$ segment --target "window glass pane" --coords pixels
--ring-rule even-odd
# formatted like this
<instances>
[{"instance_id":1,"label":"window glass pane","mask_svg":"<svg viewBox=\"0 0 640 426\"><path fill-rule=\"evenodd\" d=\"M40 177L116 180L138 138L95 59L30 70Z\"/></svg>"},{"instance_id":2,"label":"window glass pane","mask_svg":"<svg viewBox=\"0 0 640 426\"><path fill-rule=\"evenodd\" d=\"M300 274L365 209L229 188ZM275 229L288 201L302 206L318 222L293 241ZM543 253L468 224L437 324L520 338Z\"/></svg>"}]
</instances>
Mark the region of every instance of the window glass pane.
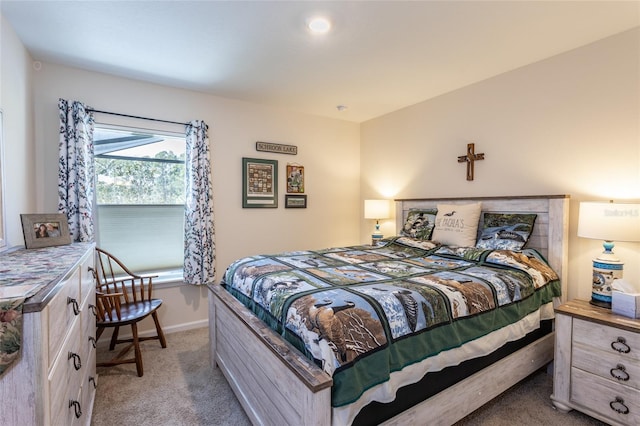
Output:
<instances>
[{"instance_id":1,"label":"window glass pane","mask_svg":"<svg viewBox=\"0 0 640 426\"><path fill-rule=\"evenodd\" d=\"M96 173L97 227L97 240L100 247L112 253L121 260L134 272L183 268L184 232L183 226L185 193L185 138L181 137L151 133L147 131L135 131L96 127L94 137Z\"/></svg>"},{"instance_id":2,"label":"window glass pane","mask_svg":"<svg viewBox=\"0 0 640 426\"><path fill-rule=\"evenodd\" d=\"M184 204L185 196L185 143L184 138L104 129L95 129L94 142L96 165L97 204Z\"/></svg>"}]
</instances>

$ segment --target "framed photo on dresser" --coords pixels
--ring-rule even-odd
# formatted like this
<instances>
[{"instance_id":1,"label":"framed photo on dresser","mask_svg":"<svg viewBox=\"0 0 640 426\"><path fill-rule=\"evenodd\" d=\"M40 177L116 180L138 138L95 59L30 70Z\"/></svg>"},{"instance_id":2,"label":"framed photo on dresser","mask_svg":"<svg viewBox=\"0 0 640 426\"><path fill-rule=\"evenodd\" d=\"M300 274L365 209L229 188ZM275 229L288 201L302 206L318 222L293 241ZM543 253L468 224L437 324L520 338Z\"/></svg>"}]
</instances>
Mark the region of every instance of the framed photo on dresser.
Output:
<instances>
[{"instance_id":1,"label":"framed photo on dresser","mask_svg":"<svg viewBox=\"0 0 640 426\"><path fill-rule=\"evenodd\" d=\"M71 236L69 230L67 218L65 214L21 214L21 218L25 243L25 247L28 249L71 244Z\"/></svg>"}]
</instances>

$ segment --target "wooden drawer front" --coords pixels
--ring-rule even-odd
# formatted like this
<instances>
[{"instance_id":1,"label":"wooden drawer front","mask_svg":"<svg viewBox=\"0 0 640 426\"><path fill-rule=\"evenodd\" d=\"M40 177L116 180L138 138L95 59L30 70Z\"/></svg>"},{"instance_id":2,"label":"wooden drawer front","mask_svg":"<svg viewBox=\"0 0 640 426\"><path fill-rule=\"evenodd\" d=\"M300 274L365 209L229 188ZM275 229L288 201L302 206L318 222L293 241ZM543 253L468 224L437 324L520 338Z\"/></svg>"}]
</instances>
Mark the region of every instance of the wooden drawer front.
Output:
<instances>
[{"instance_id":1,"label":"wooden drawer front","mask_svg":"<svg viewBox=\"0 0 640 426\"><path fill-rule=\"evenodd\" d=\"M96 322L96 317L94 313L95 309L95 293L91 293L85 301L85 303L82 308L80 320L82 333L81 342L81 354L83 359L89 359L91 352L95 352Z\"/></svg>"},{"instance_id":2,"label":"wooden drawer front","mask_svg":"<svg viewBox=\"0 0 640 426\"><path fill-rule=\"evenodd\" d=\"M626 357L618 353L613 353L596 350L576 343L573 348L572 361L572 366L594 374L611 381L640 390L640 363L633 361Z\"/></svg>"},{"instance_id":3,"label":"wooden drawer front","mask_svg":"<svg viewBox=\"0 0 640 426\"><path fill-rule=\"evenodd\" d=\"M68 330L72 323L78 316L80 312L79 268L75 270L68 278L58 292L47 306L46 309L48 317L48 333L49 337L48 360L47 366L50 366L55 360L55 356L59 351Z\"/></svg>"},{"instance_id":4,"label":"wooden drawer front","mask_svg":"<svg viewBox=\"0 0 640 426\"><path fill-rule=\"evenodd\" d=\"M75 321L68 338L65 342L50 372L48 381L49 389L51 415L52 425L70 425L73 421L72 413L74 412L74 408L69 406L69 400L79 400L79 391L85 367L84 366L85 360L78 359L81 350L80 327L80 321ZM78 365L82 366L79 370L75 368Z\"/></svg>"},{"instance_id":5,"label":"wooden drawer front","mask_svg":"<svg viewBox=\"0 0 640 426\"><path fill-rule=\"evenodd\" d=\"M92 272L91 271L94 267L94 251L90 251L90 255L85 258L80 266L80 278L81 288L80 299L84 302L88 296L95 293L95 284Z\"/></svg>"},{"instance_id":6,"label":"wooden drawer front","mask_svg":"<svg viewBox=\"0 0 640 426\"><path fill-rule=\"evenodd\" d=\"M88 425L89 421L85 419L87 415L85 407L81 404L82 398L82 390L80 386L78 389L71 393L69 398L70 402L69 409L67 414L67 418L71 420L66 424L73 426Z\"/></svg>"},{"instance_id":7,"label":"wooden drawer front","mask_svg":"<svg viewBox=\"0 0 640 426\"><path fill-rule=\"evenodd\" d=\"M81 402L83 423L89 426L91 418L93 403L95 396L97 385L97 378L95 365L96 363L96 353L94 350L87 361L88 370L87 370L81 384L82 392L82 397Z\"/></svg>"},{"instance_id":8,"label":"wooden drawer front","mask_svg":"<svg viewBox=\"0 0 640 426\"><path fill-rule=\"evenodd\" d=\"M635 425L640 424L640 391L611 381L587 372L577 368L571 368L571 401L583 407L588 411L599 413L616 422L628 425ZM615 407L622 410L629 410L626 414L615 411ZM620 403L615 403L616 399L620 399Z\"/></svg>"},{"instance_id":9,"label":"wooden drawer front","mask_svg":"<svg viewBox=\"0 0 640 426\"><path fill-rule=\"evenodd\" d=\"M599 324L578 319L574 319L573 324L573 341L588 347L599 349L605 352L618 355L629 361L640 362L640 333L635 333Z\"/></svg>"}]
</instances>

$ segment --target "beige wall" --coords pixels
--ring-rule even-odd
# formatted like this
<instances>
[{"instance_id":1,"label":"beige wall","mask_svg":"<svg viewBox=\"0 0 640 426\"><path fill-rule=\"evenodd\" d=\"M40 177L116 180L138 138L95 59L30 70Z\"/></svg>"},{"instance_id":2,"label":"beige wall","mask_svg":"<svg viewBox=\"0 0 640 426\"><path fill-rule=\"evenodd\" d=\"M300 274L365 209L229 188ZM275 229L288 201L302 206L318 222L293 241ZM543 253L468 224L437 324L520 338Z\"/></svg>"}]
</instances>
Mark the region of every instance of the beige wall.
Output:
<instances>
[{"instance_id":1,"label":"beige wall","mask_svg":"<svg viewBox=\"0 0 640 426\"><path fill-rule=\"evenodd\" d=\"M4 208L8 247L24 244L20 219L20 214L35 212L36 198L34 191L35 181L33 114L31 74L32 76L32 59L10 26L0 14L0 108L3 112L4 171L5 187Z\"/></svg>"},{"instance_id":2,"label":"beige wall","mask_svg":"<svg viewBox=\"0 0 640 426\"><path fill-rule=\"evenodd\" d=\"M640 29L635 29L461 89L364 123L361 127L361 187L363 199L381 196L401 198L451 196L571 194L570 232L569 297L590 298L591 258L601 251L601 242L576 237L579 200L640 200ZM640 244L617 243L616 252L625 263L625 277L640 285ZM465 164L457 164L457 156L464 155L469 142L476 143L476 152L485 152L485 160L476 163L474 181L465 181ZM386 235L396 232L390 219L382 225ZM364 222L362 235L370 233L371 223Z\"/></svg>"}]
</instances>

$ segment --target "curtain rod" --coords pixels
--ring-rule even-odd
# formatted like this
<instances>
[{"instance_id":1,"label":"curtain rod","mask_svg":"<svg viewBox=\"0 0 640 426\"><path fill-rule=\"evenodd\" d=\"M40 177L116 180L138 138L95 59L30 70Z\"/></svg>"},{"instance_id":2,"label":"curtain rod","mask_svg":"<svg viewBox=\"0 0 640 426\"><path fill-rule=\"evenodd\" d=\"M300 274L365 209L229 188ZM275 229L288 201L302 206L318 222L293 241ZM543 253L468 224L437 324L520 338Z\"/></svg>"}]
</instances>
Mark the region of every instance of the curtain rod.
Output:
<instances>
[{"instance_id":1,"label":"curtain rod","mask_svg":"<svg viewBox=\"0 0 640 426\"><path fill-rule=\"evenodd\" d=\"M91 108L87 108L86 111L106 114L125 117L152 121L161 122L172 124L183 125L185 126L191 123L184 123L173 121L144 117L125 114L106 111L98 110Z\"/></svg>"}]
</instances>

